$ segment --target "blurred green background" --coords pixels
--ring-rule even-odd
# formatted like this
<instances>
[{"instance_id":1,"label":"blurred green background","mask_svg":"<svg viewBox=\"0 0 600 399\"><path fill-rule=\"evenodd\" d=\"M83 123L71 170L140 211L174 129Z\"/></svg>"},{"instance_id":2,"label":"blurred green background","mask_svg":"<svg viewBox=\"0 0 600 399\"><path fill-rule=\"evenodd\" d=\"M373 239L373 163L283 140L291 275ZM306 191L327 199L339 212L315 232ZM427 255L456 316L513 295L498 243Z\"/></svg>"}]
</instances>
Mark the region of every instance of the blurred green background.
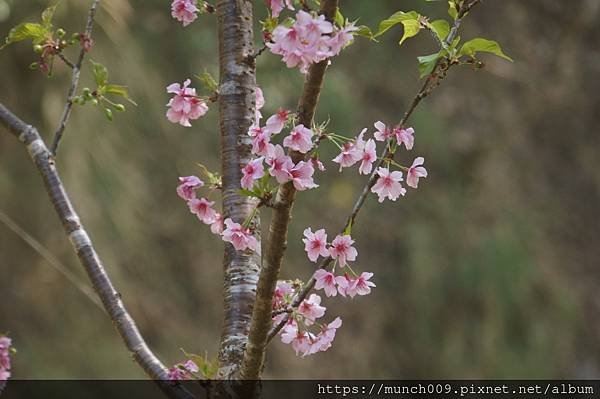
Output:
<instances>
[{"instance_id":1,"label":"blurred green background","mask_svg":"<svg viewBox=\"0 0 600 399\"><path fill-rule=\"evenodd\" d=\"M516 63L485 56L486 68L479 72L466 67L453 69L441 87L419 107L411 122L416 131L416 149L400 158L408 164L416 153L425 157L430 176L399 202L379 205L372 194L353 233L360 254L355 269L374 272L377 287L369 297L351 299L325 298L329 320L339 313L345 322L330 351L299 360L289 346L274 341L269 350L266 376L277 378L599 378L600 351L597 289L600 285L600 164L599 149L600 71L600 3L595 0L491 0L476 8L463 24L463 38L481 36L498 40ZM217 107L188 130L165 120L166 86L206 70L218 72L215 16L205 15L185 29L170 17L167 0L106 0L98 14L92 58L107 65L114 83L127 84L138 105L108 124L99 108L76 108L59 152L58 168L108 270L150 346L169 365L184 358L180 350L216 356L221 325L222 243L192 216L174 191L178 175L199 174L198 161L216 170L219 166ZM14 358L14 378L143 378L104 313L4 225L0 224L0 330L9 331L19 352ZM425 33L398 46L401 28L397 27L376 44L360 39L336 58L328 72L317 120L331 118L330 129L351 136L378 120L397 123L419 86L416 57L435 51L433 39ZM0 211L9 215L87 283L24 149L10 134L0 132ZM0 100L50 139L62 111L70 74L59 62L52 80L26 68L35 58L28 44L17 44L0 51ZM304 253L300 235L306 226L339 230L363 182L354 169L338 175L336 165L328 161L329 172L318 177L321 188L298 195L282 277L307 279L313 270ZM278 57L265 53L258 60L258 82L265 92L267 117L280 106L294 108L304 77L284 67ZM444 3L402 0L342 1L344 14L372 27L395 11L415 9L431 17L447 17ZM49 1L0 0L0 35L23 20L36 20ZM89 1L61 0L55 20L70 33L82 30ZM93 85L87 67L81 87ZM334 158L334 148L326 149L323 159ZM257 13L263 17L266 7L258 0Z\"/></svg>"}]
</instances>

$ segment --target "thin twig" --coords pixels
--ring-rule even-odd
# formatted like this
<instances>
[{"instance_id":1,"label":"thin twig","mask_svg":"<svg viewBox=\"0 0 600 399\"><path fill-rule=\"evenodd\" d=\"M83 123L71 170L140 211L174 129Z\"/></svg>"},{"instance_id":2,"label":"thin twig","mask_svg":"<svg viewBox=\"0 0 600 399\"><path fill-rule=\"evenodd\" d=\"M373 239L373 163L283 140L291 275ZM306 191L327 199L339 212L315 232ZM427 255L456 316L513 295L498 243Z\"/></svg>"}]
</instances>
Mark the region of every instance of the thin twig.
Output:
<instances>
[{"instance_id":1,"label":"thin twig","mask_svg":"<svg viewBox=\"0 0 600 399\"><path fill-rule=\"evenodd\" d=\"M71 85L69 89L65 106L57 129L55 133L51 149L52 156L56 156L59 144L62 137L71 113L73 104L73 99L76 92L80 76L81 69L86 51L85 47L82 46L76 63L74 64L61 56L62 60L71 64L72 74ZM93 28L95 14L100 0L94 0L89 10L84 36L86 38L91 40L91 36Z\"/></svg>"},{"instance_id":2,"label":"thin twig","mask_svg":"<svg viewBox=\"0 0 600 399\"><path fill-rule=\"evenodd\" d=\"M60 51L57 55L69 68L73 69L75 68L75 64L71 61L61 52Z\"/></svg>"},{"instance_id":3,"label":"thin twig","mask_svg":"<svg viewBox=\"0 0 600 399\"><path fill-rule=\"evenodd\" d=\"M102 304L89 285L88 285L72 272L63 264L44 246L27 232L6 214L0 210L0 221L19 237L34 250L55 269L61 274L84 295L103 311L104 311Z\"/></svg>"},{"instance_id":4,"label":"thin twig","mask_svg":"<svg viewBox=\"0 0 600 399\"><path fill-rule=\"evenodd\" d=\"M114 287L90 238L72 204L58 173L52 156L45 143L36 128L25 123L0 103L0 123L26 146L31 159L40 174L51 202L75 251L106 311L120 335L126 347L131 353L134 359L152 379L158 380L160 388L168 395L173 398L194 399L192 395L180 385L173 385L168 379L168 370L149 348L140 333L132 317L128 312L122 300L122 296Z\"/></svg>"},{"instance_id":5,"label":"thin twig","mask_svg":"<svg viewBox=\"0 0 600 399\"><path fill-rule=\"evenodd\" d=\"M392 138L387 140L385 149L382 155L373 168L373 171L356 201L350 214L342 231L354 225L356 218L362 207L373 186L378 179L377 170L386 159L393 158L394 154L391 150L394 139ZM442 64L440 59L438 60L432 72L426 77L424 82L401 119L398 125L403 127L411 116L421 101L431 93L439 84L437 76ZM450 45L456 36L463 17L470 11L472 7L478 4L482 0L473 0L472 2L465 5L458 11L457 17L445 41L445 45ZM314 275L304 286L293 302L292 307L298 307L303 300L309 295L316 282ZM288 313L276 326L272 327L267 336L267 343L271 341L285 325L289 319L290 315ZM328 267L333 259L330 257L325 257L319 264L317 269L322 269Z\"/></svg>"}]
</instances>

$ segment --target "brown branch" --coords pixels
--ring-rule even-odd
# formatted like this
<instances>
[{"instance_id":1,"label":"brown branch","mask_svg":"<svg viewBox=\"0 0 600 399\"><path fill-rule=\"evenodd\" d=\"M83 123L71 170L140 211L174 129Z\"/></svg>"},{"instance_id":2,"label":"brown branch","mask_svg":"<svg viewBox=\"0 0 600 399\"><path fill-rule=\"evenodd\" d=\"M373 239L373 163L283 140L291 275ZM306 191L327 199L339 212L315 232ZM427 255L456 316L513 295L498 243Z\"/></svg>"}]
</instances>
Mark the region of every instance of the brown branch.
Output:
<instances>
[{"instance_id":1,"label":"brown branch","mask_svg":"<svg viewBox=\"0 0 600 399\"><path fill-rule=\"evenodd\" d=\"M170 397L191 399L194 397L179 385L173 385L166 381L168 377L166 368L147 346L134 321L124 306L121 295L114 287L94 247L92 242L72 204L62 183L51 154L36 128L25 123L0 103L0 123L4 126L25 145L32 161L40 174L49 198L80 261L91 281L94 289L102 301L103 306L133 357L150 378L161 381L160 386Z\"/></svg>"},{"instance_id":2,"label":"brown branch","mask_svg":"<svg viewBox=\"0 0 600 399\"><path fill-rule=\"evenodd\" d=\"M81 69L86 51L84 47L82 46L76 63L74 64L66 59L63 55L59 53L59 57L72 69L72 73L71 84L68 92L65 106L57 130L56 130L51 148L51 152L55 157L62 137L71 113L73 104L73 99L76 92L80 76ZM100 0L94 0L89 10L85 30L85 37L91 39L91 37L94 21L95 14Z\"/></svg>"},{"instance_id":3,"label":"brown branch","mask_svg":"<svg viewBox=\"0 0 600 399\"><path fill-rule=\"evenodd\" d=\"M253 52L253 2L248 0L219 0L216 5L219 36L220 83L219 96L221 143L223 216L242 224L253 212L257 205L257 200L240 194L241 169L251 158L251 139L247 133L255 118L256 79L254 63L248 61ZM219 368L218 377L222 379L237 378L247 340L261 262L260 254L249 250L243 251L236 251L231 244L226 244L223 263L224 271L224 319L219 352ZM260 219L257 213L251 224L260 247Z\"/></svg>"},{"instance_id":4,"label":"brown branch","mask_svg":"<svg viewBox=\"0 0 600 399\"><path fill-rule=\"evenodd\" d=\"M273 213L262 267L258 284L257 296L253 312L250 333L242 367L241 375L243 379L252 380L258 380L262 372L267 341L267 336L272 323L272 300L287 243L288 226L296 191L291 183L286 183L280 187L274 202ZM311 66L305 81L297 112L300 124L311 126L321 90L323 80L329 61L325 60ZM329 22L333 20L338 4L338 0L321 0L321 11ZM292 153L292 159L296 163L305 158L304 154Z\"/></svg>"},{"instance_id":5,"label":"brown branch","mask_svg":"<svg viewBox=\"0 0 600 399\"><path fill-rule=\"evenodd\" d=\"M393 158L394 154L391 150L394 139L388 139L386 143L385 149L380 158L374 165L373 170L361 192L355 202L351 212L341 232L354 225L357 217L371 189L378 179L377 170L383 163L386 158ZM440 80L445 74L447 70L441 71L442 64L441 60L438 60L433 70L425 79L423 84L409 105L398 125L403 127L411 116L421 101L431 93L439 84ZM457 17L445 41L445 45L450 45L455 38L463 18L472 7L480 3L480 0L475 0L466 4L458 10ZM313 288L316 282L314 275L305 285L292 304L292 307L296 307L309 295ZM279 323L271 328L267 337L267 343L271 341L285 325L289 319L289 315L286 315ZM333 258L327 257L320 262L317 269L328 267ZM448 64L447 69L452 65Z\"/></svg>"}]
</instances>

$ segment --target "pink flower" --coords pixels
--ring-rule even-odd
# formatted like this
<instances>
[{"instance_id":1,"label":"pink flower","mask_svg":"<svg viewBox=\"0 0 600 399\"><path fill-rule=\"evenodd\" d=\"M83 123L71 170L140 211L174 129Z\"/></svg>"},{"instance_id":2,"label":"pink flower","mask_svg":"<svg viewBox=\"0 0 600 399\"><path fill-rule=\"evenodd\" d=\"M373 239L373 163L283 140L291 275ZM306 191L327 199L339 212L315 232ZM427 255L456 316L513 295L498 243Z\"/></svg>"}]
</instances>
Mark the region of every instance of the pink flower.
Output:
<instances>
[{"instance_id":1,"label":"pink flower","mask_svg":"<svg viewBox=\"0 0 600 399\"><path fill-rule=\"evenodd\" d=\"M253 144L251 152L256 155L263 156L267 156L272 150L273 145L270 142L270 133L263 128L255 128L257 127L251 129L251 135L254 134L253 139Z\"/></svg>"},{"instance_id":2,"label":"pink flower","mask_svg":"<svg viewBox=\"0 0 600 399\"><path fill-rule=\"evenodd\" d=\"M285 154L283 147L277 144L271 148L271 153L267 156L266 161L267 165L269 165L269 174L274 177L275 177L278 183L281 184L285 183L291 180L292 178L290 171L294 168L294 164L291 158Z\"/></svg>"},{"instance_id":3,"label":"pink flower","mask_svg":"<svg viewBox=\"0 0 600 399\"><path fill-rule=\"evenodd\" d=\"M191 213L195 214L203 223L207 224L211 224L215 222L216 218L216 211L211 207L214 205L214 201L209 201L205 198L198 199L194 198L187 202Z\"/></svg>"},{"instance_id":4,"label":"pink flower","mask_svg":"<svg viewBox=\"0 0 600 399\"><path fill-rule=\"evenodd\" d=\"M273 309L276 309L284 307L290 303L292 295L294 291L292 284L286 281L278 281L274 294L273 299Z\"/></svg>"},{"instance_id":5,"label":"pink flower","mask_svg":"<svg viewBox=\"0 0 600 399\"><path fill-rule=\"evenodd\" d=\"M377 160L376 147L376 142L372 139L368 139L363 148L361 160L361 163L359 167L359 173L364 175L371 173L373 163Z\"/></svg>"},{"instance_id":6,"label":"pink flower","mask_svg":"<svg viewBox=\"0 0 600 399\"><path fill-rule=\"evenodd\" d=\"M11 374L10 371L0 369L0 382L5 381L6 381L10 378ZM1 387L1 383L0 385Z\"/></svg>"},{"instance_id":7,"label":"pink flower","mask_svg":"<svg viewBox=\"0 0 600 399\"><path fill-rule=\"evenodd\" d=\"M313 166L313 168L315 167L322 171L322 172L326 170L324 165L320 160L318 157L314 156L315 157L311 157L310 160L312 162Z\"/></svg>"},{"instance_id":8,"label":"pink flower","mask_svg":"<svg viewBox=\"0 0 600 399\"><path fill-rule=\"evenodd\" d=\"M298 307L298 313L305 317L305 325L310 325L314 323L315 320L321 317L325 314L326 308L320 305L321 301L321 297L316 294L311 294L309 298L304 300Z\"/></svg>"},{"instance_id":9,"label":"pink flower","mask_svg":"<svg viewBox=\"0 0 600 399\"><path fill-rule=\"evenodd\" d=\"M215 211L214 220L210 227L212 233L220 235L223 231L223 221L222 214Z\"/></svg>"},{"instance_id":10,"label":"pink flower","mask_svg":"<svg viewBox=\"0 0 600 399\"><path fill-rule=\"evenodd\" d=\"M314 183L313 177L314 169L311 162L301 161L293 167L289 172L291 179L296 190L300 191L304 190L318 187L318 185Z\"/></svg>"},{"instance_id":11,"label":"pink flower","mask_svg":"<svg viewBox=\"0 0 600 399\"><path fill-rule=\"evenodd\" d=\"M327 235L324 229L317 230L314 234L310 228L304 229L304 234L305 238L302 240L305 244L305 250L308 254L308 258L313 262L316 262L319 256L319 255L324 257L329 256L329 251L327 248Z\"/></svg>"},{"instance_id":12,"label":"pink flower","mask_svg":"<svg viewBox=\"0 0 600 399\"><path fill-rule=\"evenodd\" d=\"M281 341L286 344L290 344L296 337L298 333L298 327L297 323L294 319L290 318L289 320L284 326L281 331Z\"/></svg>"},{"instance_id":13,"label":"pink flower","mask_svg":"<svg viewBox=\"0 0 600 399\"><path fill-rule=\"evenodd\" d=\"M287 121L290 111L280 108L277 113L268 118L266 122L266 128L269 132L273 134L277 134L281 132Z\"/></svg>"},{"instance_id":14,"label":"pink flower","mask_svg":"<svg viewBox=\"0 0 600 399\"><path fill-rule=\"evenodd\" d=\"M339 276L335 277L335 282L336 280L337 287L339 294L345 297L349 294L348 293L347 291L352 281L350 277L346 274L342 275L344 276Z\"/></svg>"},{"instance_id":15,"label":"pink flower","mask_svg":"<svg viewBox=\"0 0 600 399\"><path fill-rule=\"evenodd\" d=\"M353 32L359 30L353 23L348 23L344 28L335 32L332 36L328 43L331 48L330 50L333 55L338 55L344 47L346 47L353 39Z\"/></svg>"},{"instance_id":16,"label":"pink flower","mask_svg":"<svg viewBox=\"0 0 600 399\"><path fill-rule=\"evenodd\" d=\"M357 162L362 159L362 153L361 149L356 146L354 142L346 142L342 147L342 152L332 160L340 165L340 171L345 167L349 167L353 165Z\"/></svg>"},{"instance_id":17,"label":"pink flower","mask_svg":"<svg viewBox=\"0 0 600 399\"><path fill-rule=\"evenodd\" d=\"M398 171L391 172L388 168L379 167L377 171L379 177L375 185L371 188L371 192L378 194L380 203L383 202L386 197L393 201L395 201L400 195L404 196L407 190L402 186L400 182L403 181L402 172Z\"/></svg>"},{"instance_id":18,"label":"pink flower","mask_svg":"<svg viewBox=\"0 0 600 399\"><path fill-rule=\"evenodd\" d=\"M301 124L296 126L284 140L283 145L291 149L299 152L304 154L308 152L312 147L312 140L313 132Z\"/></svg>"},{"instance_id":19,"label":"pink flower","mask_svg":"<svg viewBox=\"0 0 600 399\"><path fill-rule=\"evenodd\" d=\"M316 341L313 345L313 349L316 353L316 351L324 351L328 350L331 346L336 334L336 330L341 327L342 321L340 317L336 317L333 321L323 328L321 332L317 337Z\"/></svg>"},{"instance_id":20,"label":"pink flower","mask_svg":"<svg viewBox=\"0 0 600 399\"><path fill-rule=\"evenodd\" d=\"M348 296L353 297L358 294L362 296L367 295L371 292L371 287L377 287L373 282L369 281L373 274L368 272L363 272L359 277L350 279L345 291Z\"/></svg>"},{"instance_id":21,"label":"pink flower","mask_svg":"<svg viewBox=\"0 0 600 399\"><path fill-rule=\"evenodd\" d=\"M411 127L406 129L396 128L395 131L397 142L400 144L404 144L406 149L410 151L413 147L414 143L414 129Z\"/></svg>"},{"instance_id":22,"label":"pink flower","mask_svg":"<svg viewBox=\"0 0 600 399\"><path fill-rule=\"evenodd\" d=\"M197 373L199 371L199 367L192 360L188 360L184 363L179 363L170 368L168 372L168 380L189 380L193 379L193 373Z\"/></svg>"},{"instance_id":23,"label":"pink flower","mask_svg":"<svg viewBox=\"0 0 600 399\"><path fill-rule=\"evenodd\" d=\"M4 336L0 336L0 381L6 381L11 375L10 370L11 368L10 353L12 341L9 337Z\"/></svg>"},{"instance_id":24,"label":"pink flower","mask_svg":"<svg viewBox=\"0 0 600 399\"><path fill-rule=\"evenodd\" d=\"M256 111L255 120L255 125L258 125L260 120L262 117L260 110L264 106L265 102L263 92L261 88L257 86L256 88L255 97L256 95L255 102L255 107Z\"/></svg>"},{"instance_id":25,"label":"pink flower","mask_svg":"<svg viewBox=\"0 0 600 399\"><path fill-rule=\"evenodd\" d=\"M196 13L200 11L196 6L196 0L173 0L171 7L171 13L172 17L176 19L182 23L184 27L188 25L192 22L197 18Z\"/></svg>"},{"instance_id":26,"label":"pink flower","mask_svg":"<svg viewBox=\"0 0 600 399\"><path fill-rule=\"evenodd\" d=\"M187 201L192 200L190 199L196 198L196 194L195 190L198 188L203 186L204 182L197 177L192 175L193 176L179 177L179 181L180 183L177 187L176 191L179 196L183 199Z\"/></svg>"},{"instance_id":27,"label":"pink flower","mask_svg":"<svg viewBox=\"0 0 600 399\"><path fill-rule=\"evenodd\" d=\"M259 250L257 239L252 234L249 228L242 227L239 223L234 222L231 218L227 218L224 222L226 229L223 231L222 236L223 241L231 243L237 251L248 249L248 248L256 252Z\"/></svg>"},{"instance_id":28,"label":"pink flower","mask_svg":"<svg viewBox=\"0 0 600 399\"><path fill-rule=\"evenodd\" d=\"M357 250L351 245L355 242L353 241L350 235L338 235L333 241L329 250L331 257L338 260L341 267L344 267L348 261L354 261L358 254Z\"/></svg>"},{"instance_id":29,"label":"pink flower","mask_svg":"<svg viewBox=\"0 0 600 399\"><path fill-rule=\"evenodd\" d=\"M208 111L208 107L203 99L197 97L195 88L188 88L192 80L187 79L182 86L178 83L173 83L167 87L167 92L176 95L166 104L169 108L166 115L169 120L173 123L178 123L183 126L190 127L191 125L189 121L197 119L204 115Z\"/></svg>"},{"instance_id":30,"label":"pink flower","mask_svg":"<svg viewBox=\"0 0 600 399\"><path fill-rule=\"evenodd\" d=\"M394 136L395 133L393 128L386 126L383 122L379 121L374 123L374 127L378 130L374 134L375 139L379 141L385 141L390 138Z\"/></svg>"},{"instance_id":31,"label":"pink flower","mask_svg":"<svg viewBox=\"0 0 600 399\"><path fill-rule=\"evenodd\" d=\"M251 161L242 169L243 175L241 179L241 187L249 190L253 189L254 181L264 176L264 168L262 163L264 158L265 157L261 157Z\"/></svg>"},{"instance_id":32,"label":"pink flower","mask_svg":"<svg viewBox=\"0 0 600 399\"><path fill-rule=\"evenodd\" d=\"M277 18L283 9L284 7L284 2L286 3L285 4L289 10L294 10L294 8L292 4L292 0L266 0L267 5L271 8L272 12L272 16L273 18Z\"/></svg>"},{"instance_id":33,"label":"pink flower","mask_svg":"<svg viewBox=\"0 0 600 399\"><path fill-rule=\"evenodd\" d=\"M320 289L324 289L326 297L330 297L337 295L336 281L336 277L331 273L323 269L320 269L315 272L314 276L315 280L315 289L319 290Z\"/></svg>"},{"instance_id":34,"label":"pink flower","mask_svg":"<svg viewBox=\"0 0 600 399\"><path fill-rule=\"evenodd\" d=\"M417 157L413 162L407 173L406 182L408 186L415 188L419 187L418 186L419 179L427 177L427 171L424 166L420 166L424 164L424 157Z\"/></svg>"}]
</instances>

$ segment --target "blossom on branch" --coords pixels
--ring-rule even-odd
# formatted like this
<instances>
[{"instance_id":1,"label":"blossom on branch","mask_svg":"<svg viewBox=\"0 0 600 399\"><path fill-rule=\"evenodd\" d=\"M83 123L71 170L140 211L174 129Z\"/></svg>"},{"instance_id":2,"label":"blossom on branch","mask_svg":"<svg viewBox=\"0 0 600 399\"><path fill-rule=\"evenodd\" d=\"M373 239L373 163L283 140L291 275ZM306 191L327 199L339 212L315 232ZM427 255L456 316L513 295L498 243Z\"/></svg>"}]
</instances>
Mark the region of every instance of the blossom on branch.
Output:
<instances>
[{"instance_id":1,"label":"blossom on branch","mask_svg":"<svg viewBox=\"0 0 600 399\"><path fill-rule=\"evenodd\" d=\"M173 123L178 123L183 126L187 127L191 127L190 120L194 120L199 118L206 114L208 107L206 101L196 96L196 89L187 87L192 83L190 79L184 80L183 87L178 83L173 83L167 87L167 92L176 95L166 104L169 108L166 115L169 120Z\"/></svg>"},{"instance_id":2,"label":"blossom on branch","mask_svg":"<svg viewBox=\"0 0 600 399\"><path fill-rule=\"evenodd\" d=\"M379 203L383 202L386 197L393 201L395 201L400 195L404 196L406 193L406 189L402 186L400 182L403 181L402 172L398 171L391 172L388 168L379 167L377 171L379 177L377 181L371 189L371 192L376 193L379 197Z\"/></svg>"},{"instance_id":3,"label":"blossom on branch","mask_svg":"<svg viewBox=\"0 0 600 399\"><path fill-rule=\"evenodd\" d=\"M249 228L244 227L234 221L230 218L226 218L224 222L226 228L222 233L222 237L223 241L231 243L235 249L239 251L241 250L250 249L256 252L259 250L257 239L252 234Z\"/></svg>"},{"instance_id":4,"label":"blossom on branch","mask_svg":"<svg viewBox=\"0 0 600 399\"><path fill-rule=\"evenodd\" d=\"M190 199L196 198L196 189L203 186L204 182L196 176L192 175L192 176L179 177L180 184L178 185L176 190L178 195L183 199L187 201L192 200Z\"/></svg>"},{"instance_id":5,"label":"blossom on branch","mask_svg":"<svg viewBox=\"0 0 600 399\"><path fill-rule=\"evenodd\" d=\"M355 261L358 254L357 250L353 247L354 241L350 235L338 235L332 242L329 249L331 257L338 260L341 267L346 266L348 261Z\"/></svg>"},{"instance_id":6,"label":"blossom on branch","mask_svg":"<svg viewBox=\"0 0 600 399\"><path fill-rule=\"evenodd\" d=\"M407 173L406 182L408 186L415 188L419 187L418 186L419 179L427 177L427 172L426 168L420 165L424 164L424 157L417 157L413 162Z\"/></svg>"},{"instance_id":7,"label":"blossom on branch","mask_svg":"<svg viewBox=\"0 0 600 399\"><path fill-rule=\"evenodd\" d=\"M196 0L174 0L171 5L171 13L172 17L181 22L182 22L183 26L187 26L195 20L197 19L197 14L200 10L198 8L196 4Z\"/></svg>"},{"instance_id":8,"label":"blossom on branch","mask_svg":"<svg viewBox=\"0 0 600 399\"><path fill-rule=\"evenodd\" d=\"M316 262L319 256L325 257L329 256L329 251L327 248L327 235L324 229L320 229L313 233L311 228L306 228L303 233L305 237L302 241L305 243L305 250L307 253L308 257L312 262Z\"/></svg>"}]
</instances>

